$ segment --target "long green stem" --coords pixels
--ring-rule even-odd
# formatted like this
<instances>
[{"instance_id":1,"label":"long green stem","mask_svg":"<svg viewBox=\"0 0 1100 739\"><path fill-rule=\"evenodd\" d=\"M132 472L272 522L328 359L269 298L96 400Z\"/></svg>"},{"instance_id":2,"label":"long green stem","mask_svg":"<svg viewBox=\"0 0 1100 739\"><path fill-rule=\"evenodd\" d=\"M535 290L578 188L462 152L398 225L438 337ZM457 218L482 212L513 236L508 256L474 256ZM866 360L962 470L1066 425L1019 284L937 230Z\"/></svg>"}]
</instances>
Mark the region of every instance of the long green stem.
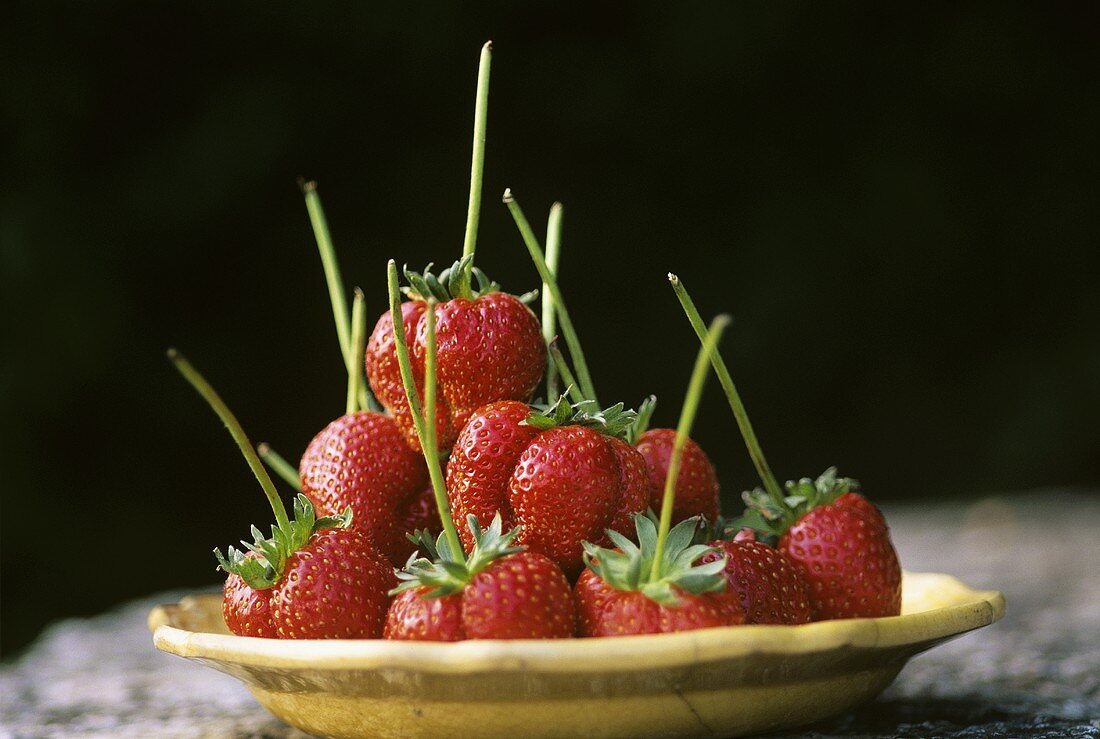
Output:
<instances>
[{"instance_id":1,"label":"long green stem","mask_svg":"<svg viewBox=\"0 0 1100 739\"><path fill-rule=\"evenodd\" d=\"M546 261L548 270L556 279L558 272L561 238L562 204L556 201L551 207L547 224L546 247ZM545 282L542 287L541 306L542 329L545 342L549 347L556 334L556 317L552 298ZM546 377L547 393L547 401L550 402L558 396L558 373L554 359L549 358Z\"/></svg>"},{"instance_id":2,"label":"long green stem","mask_svg":"<svg viewBox=\"0 0 1100 739\"><path fill-rule=\"evenodd\" d=\"M365 298L361 289L355 288L352 314L352 331L351 340L352 356L356 357L363 356L365 348ZM360 403L361 382L363 377L363 372L356 361L356 366L349 371L346 404L346 413L350 415L361 409L365 409Z\"/></svg>"},{"instance_id":3,"label":"long green stem","mask_svg":"<svg viewBox=\"0 0 1100 739\"><path fill-rule=\"evenodd\" d=\"M408 348L405 337L397 270L395 261L389 260L387 274L390 308L393 323L394 341L400 372L417 435L428 467L437 507L447 540L455 554L465 554L455 527L444 483L435 436L435 399L436 389L435 370L436 352L434 303L430 303L426 314L428 342L425 364L425 407L422 408L416 389Z\"/></svg>"},{"instance_id":4,"label":"long green stem","mask_svg":"<svg viewBox=\"0 0 1100 739\"><path fill-rule=\"evenodd\" d=\"M350 319L340 271L325 214L315 181L300 182L322 262L329 294L339 342L345 365L350 371L352 359L350 352Z\"/></svg>"},{"instance_id":5,"label":"long green stem","mask_svg":"<svg viewBox=\"0 0 1100 739\"><path fill-rule=\"evenodd\" d=\"M572 358L583 394L598 405L598 400L578 337L571 320L555 276L550 270L540 245L521 208L509 189L505 189L503 200L509 209L525 243L547 291L551 294L553 304Z\"/></svg>"},{"instance_id":6,"label":"long green stem","mask_svg":"<svg viewBox=\"0 0 1100 739\"><path fill-rule=\"evenodd\" d=\"M755 468L769 495L778 502L782 501L784 496L780 487L770 469L743 404L726 365L719 352L715 351L711 356L711 362L722 386ZM700 340L704 338L705 332L703 321L686 288L676 275L669 273L668 278L692 326Z\"/></svg>"},{"instance_id":7,"label":"long green stem","mask_svg":"<svg viewBox=\"0 0 1100 739\"><path fill-rule=\"evenodd\" d=\"M298 492L302 491L301 481L297 470L268 444L264 442L257 445L257 453L270 469Z\"/></svg>"},{"instance_id":8,"label":"long green stem","mask_svg":"<svg viewBox=\"0 0 1100 739\"><path fill-rule=\"evenodd\" d=\"M576 381L564 357L555 342L551 342L549 349L550 359L552 364L560 374L562 379L565 383L571 399L575 403L581 403L586 400ZM553 404L558 396L555 394L547 397L547 404Z\"/></svg>"},{"instance_id":9,"label":"long green stem","mask_svg":"<svg viewBox=\"0 0 1100 739\"><path fill-rule=\"evenodd\" d=\"M722 334L730 321L729 316L724 314L715 318L706 332L701 349L698 353L678 424L664 489L660 517L657 542L651 572L651 578L654 582L658 579L666 541L671 524L676 485L681 464L683 453L698 407L707 375L707 367L710 357L715 350Z\"/></svg>"},{"instance_id":10,"label":"long green stem","mask_svg":"<svg viewBox=\"0 0 1100 739\"><path fill-rule=\"evenodd\" d=\"M278 526L285 529L289 526L288 514L271 478L239 422L214 389L183 355L173 348L168 350L167 354L169 359L183 376L208 403L228 429L260 484L274 513Z\"/></svg>"},{"instance_id":11,"label":"long green stem","mask_svg":"<svg viewBox=\"0 0 1100 739\"><path fill-rule=\"evenodd\" d=\"M357 354L352 351L351 338L352 329L340 270L324 211L315 181L300 180L299 183L304 195L307 209L318 247L323 266L342 356L350 379L351 374L363 372L363 362L362 353ZM359 408L377 410L377 404L363 382L358 393Z\"/></svg>"},{"instance_id":12,"label":"long green stem","mask_svg":"<svg viewBox=\"0 0 1100 739\"><path fill-rule=\"evenodd\" d=\"M463 257L475 255L478 231L483 181L491 61L492 41L484 43L480 56L476 96L471 171L471 183L466 227L463 251ZM463 290L468 291L471 281L473 262L472 258L463 275Z\"/></svg>"}]
</instances>

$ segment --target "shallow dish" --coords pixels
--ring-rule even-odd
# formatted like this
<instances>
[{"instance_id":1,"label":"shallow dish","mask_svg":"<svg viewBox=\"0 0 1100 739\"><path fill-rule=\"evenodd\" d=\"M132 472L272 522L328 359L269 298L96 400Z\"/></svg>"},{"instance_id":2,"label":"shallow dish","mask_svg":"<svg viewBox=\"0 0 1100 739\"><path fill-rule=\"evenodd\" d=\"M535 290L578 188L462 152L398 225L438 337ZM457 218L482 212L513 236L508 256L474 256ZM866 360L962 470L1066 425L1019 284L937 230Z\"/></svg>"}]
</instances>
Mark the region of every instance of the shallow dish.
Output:
<instances>
[{"instance_id":1,"label":"shallow dish","mask_svg":"<svg viewBox=\"0 0 1100 739\"><path fill-rule=\"evenodd\" d=\"M274 640L233 636L223 624L220 595L199 595L153 609L148 619L156 648L200 662L241 679L261 704L283 720L310 733L332 736L447 736L462 732L486 736L737 736L797 726L834 715L874 697L892 681L910 657L954 637L999 620L1006 606L1001 592L972 590L948 574L904 573L902 614L898 617L828 621L798 626L747 626L714 628L675 634L553 641L468 641L454 644L391 642L380 640Z\"/></svg>"}]
</instances>

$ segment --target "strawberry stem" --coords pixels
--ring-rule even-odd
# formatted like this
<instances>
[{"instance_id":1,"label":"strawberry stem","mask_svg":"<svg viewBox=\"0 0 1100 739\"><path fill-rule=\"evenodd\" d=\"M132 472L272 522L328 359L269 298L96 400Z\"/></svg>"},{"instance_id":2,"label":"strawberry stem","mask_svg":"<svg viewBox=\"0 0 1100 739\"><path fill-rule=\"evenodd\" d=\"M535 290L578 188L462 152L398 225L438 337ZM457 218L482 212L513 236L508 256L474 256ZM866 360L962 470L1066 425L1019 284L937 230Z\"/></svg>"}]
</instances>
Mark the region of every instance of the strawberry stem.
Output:
<instances>
[{"instance_id":1,"label":"strawberry stem","mask_svg":"<svg viewBox=\"0 0 1100 739\"><path fill-rule=\"evenodd\" d=\"M476 94L469 203L463 251L463 257L471 257L462 277L462 292L464 296L470 289L479 222L484 166L492 44L489 40L482 48L479 64Z\"/></svg>"},{"instance_id":2,"label":"strawberry stem","mask_svg":"<svg viewBox=\"0 0 1100 739\"><path fill-rule=\"evenodd\" d=\"M390 308L393 323L394 341L401 376L417 435L428 467L436 503L447 541L455 555L464 557L465 553L455 527L444 482L436 445L435 414L436 380L435 375L436 351L435 324L435 300L429 300L426 313L427 347L425 365L424 407L422 408L416 389L404 327L396 263L391 259L388 263L387 274Z\"/></svg>"},{"instance_id":3,"label":"strawberry stem","mask_svg":"<svg viewBox=\"0 0 1100 739\"><path fill-rule=\"evenodd\" d=\"M546 261L548 270L556 279L560 254L560 246L562 207L561 202L555 202L551 207L547 223L546 246ZM556 316L552 299L545 281L542 286L541 319L543 336L548 348L556 335ZM558 382L558 373L555 360L552 356L548 362L546 381L548 402L559 395Z\"/></svg>"},{"instance_id":4,"label":"strawberry stem","mask_svg":"<svg viewBox=\"0 0 1100 739\"><path fill-rule=\"evenodd\" d=\"M169 359L183 376L208 403L225 425L237 444L268 499L280 529L289 529L290 524L287 512L271 478L239 422L214 389L177 349L171 348L167 353Z\"/></svg>"},{"instance_id":5,"label":"strawberry stem","mask_svg":"<svg viewBox=\"0 0 1100 739\"><path fill-rule=\"evenodd\" d=\"M297 470L264 441L257 446L257 453L267 466L283 480L297 491L301 492L301 481Z\"/></svg>"},{"instance_id":6,"label":"strawberry stem","mask_svg":"<svg viewBox=\"0 0 1100 739\"><path fill-rule=\"evenodd\" d=\"M714 351L710 358L728 401L758 475L771 497L777 502L781 502L785 496L769 467L740 397L725 363L719 352ZM705 331L702 319L684 285L676 275L669 273L668 278L691 324L700 340L704 339Z\"/></svg>"},{"instance_id":7,"label":"strawberry stem","mask_svg":"<svg viewBox=\"0 0 1100 739\"><path fill-rule=\"evenodd\" d=\"M362 356L352 352L351 337L352 331L341 274L327 222L315 181L298 180L304 195L307 209L318 247L323 266L342 356L349 376L364 372ZM363 382L358 393L358 404L360 408L375 410L379 407Z\"/></svg>"},{"instance_id":8,"label":"strawberry stem","mask_svg":"<svg viewBox=\"0 0 1100 739\"><path fill-rule=\"evenodd\" d=\"M682 408L667 472L662 502L656 548L650 575L651 581L658 581L660 574L666 541L670 530L675 493L675 488L681 464L683 453L698 407L707 375L707 367L710 356L714 353L721 336L730 321L729 315L722 314L715 318L706 332L702 346L698 354Z\"/></svg>"},{"instance_id":9,"label":"strawberry stem","mask_svg":"<svg viewBox=\"0 0 1100 739\"><path fill-rule=\"evenodd\" d=\"M520 206L514 198L510 189L506 189L503 196L503 201L509 209L525 243L532 259L543 281L544 289L549 292L578 376L581 390L585 397L598 405L598 401L581 345L571 320L555 276L548 266L541 247Z\"/></svg>"},{"instance_id":10,"label":"strawberry stem","mask_svg":"<svg viewBox=\"0 0 1100 739\"><path fill-rule=\"evenodd\" d=\"M582 403L586 400L578 385L561 352L555 341L550 343L549 348L551 363L557 370L565 384L570 397L577 404ZM558 396L556 392L554 395L548 395L547 399L547 403L552 403Z\"/></svg>"},{"instance_id":11,"label":"strawberry stem","mask_svg":"<svg viewBox=\"0 0 1100 739\"><path fill-rule=\"evenodd\" d=\"M353 357L363 356L365 349L365 298L361 289L355 288L351 322L352 320L351 349ZM346 413L350 415L361 409L366 409L360 402L361 383L363 378L363 369L357 361L356 366L349 371L346 402Z\"/></svg>"}]
</instances>

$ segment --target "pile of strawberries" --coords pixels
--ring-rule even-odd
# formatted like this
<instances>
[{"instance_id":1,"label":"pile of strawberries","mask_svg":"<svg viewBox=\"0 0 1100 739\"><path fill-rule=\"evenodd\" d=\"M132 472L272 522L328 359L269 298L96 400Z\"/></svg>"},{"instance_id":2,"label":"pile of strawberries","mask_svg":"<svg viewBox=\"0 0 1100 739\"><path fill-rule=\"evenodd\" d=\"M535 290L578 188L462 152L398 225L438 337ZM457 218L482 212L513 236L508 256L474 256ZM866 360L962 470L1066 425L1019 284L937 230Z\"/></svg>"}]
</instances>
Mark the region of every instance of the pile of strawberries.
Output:
<instances>
[{"instance_id":1,"label":"pile of strawberries","mask_svg":"<svg viewBox=\"0 0 1100 739\"><path fill-rule=\"evenodd\" d=\"M542 279L542 321L526 304L531 297L506 294L474 264L480 201L491 46L485 45L479 72L470 205L463 257L439 273L404 271L404 286L392 259L387 274L390 307L367 337L363 295L357 290L350 312L315 186L302 186L327 276L348 380L346 411L314 436L296 470L264 444L255 450L236 419L205 379L174 349L169 358L223 419L263 488L277 520L268 535L253 526L251 540L216 556L226 576L223 614L235 635L284 638L376 638L443 641L646 634L745 624L799 624L822 619L898 615L902 574L882 514L834 470L781 487L772 476L717 345L728 318L719 315L707 328L678 277L669 278L701 343L677 429L646 429L655 402L651 396L637 410L601 405L555 276L560 244L560 205L551 210L545 252L510 192L504 198ZM743 495L747 510L736 520L721 517L715 467L689 435L711 365L720 381L764 486ZM288 513L264 462L299 492ZM559 323L569 357L555 343ZM546 401L531 403L542 387Z\"/></svg>"}]
</instances>

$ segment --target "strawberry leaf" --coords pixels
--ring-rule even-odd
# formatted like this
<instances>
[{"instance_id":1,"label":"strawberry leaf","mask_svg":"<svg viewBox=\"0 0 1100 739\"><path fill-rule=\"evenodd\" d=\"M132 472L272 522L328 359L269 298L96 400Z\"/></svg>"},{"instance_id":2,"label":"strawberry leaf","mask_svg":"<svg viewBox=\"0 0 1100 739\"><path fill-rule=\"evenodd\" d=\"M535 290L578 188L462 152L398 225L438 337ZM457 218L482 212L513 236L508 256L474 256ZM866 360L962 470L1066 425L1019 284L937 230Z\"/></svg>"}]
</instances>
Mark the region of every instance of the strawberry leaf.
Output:
<instances>
[{"instance_id":1,"label":"strawberry leaf","mask_svg":"<svg viewBox=\"0 0 1100 739\"><path fill-rule=\"evenodd\" d=\"M695 594L720 591L727 585L722 572L726 562L724 557L703 565L695 563L706 554L720 551L713 547L691 543L701 522L698 516L681 522L671 529L666 539L664 553L655 573L652 565L658 542L658 528L651 518L643 514L636 514L634 518L638 539L637 545L622 535L609 530L607 535L619 549L602 548L584 541L584 559L586 566L613 588L626 591L638 591L662 605L674 606L680 603L677 590Z\"/></svg>"},{"instance_id":2,"label":"strawberry leaf","mask_svg":"<svg viewBox=\"0 0 1100 739\"><path fill-rule=\"evenodd\" d=\"M433 543L427 531L420 531L408 537L429 556L425 557L416 552L411 556L403 569L396 573L401 583L389 593L394 595L412 588L429 587L426 597L439 597L460 592L472 578L499 558L521 551L524 547L512 546L512 542L519 532L518 527L504 534L502 520L498 511L488 528L483 529L474 515L467 516L467 524L476 541L470 555L465 557L462 552L453 553L445 534L441 534Z\"/></svg>"}]
</instances>

